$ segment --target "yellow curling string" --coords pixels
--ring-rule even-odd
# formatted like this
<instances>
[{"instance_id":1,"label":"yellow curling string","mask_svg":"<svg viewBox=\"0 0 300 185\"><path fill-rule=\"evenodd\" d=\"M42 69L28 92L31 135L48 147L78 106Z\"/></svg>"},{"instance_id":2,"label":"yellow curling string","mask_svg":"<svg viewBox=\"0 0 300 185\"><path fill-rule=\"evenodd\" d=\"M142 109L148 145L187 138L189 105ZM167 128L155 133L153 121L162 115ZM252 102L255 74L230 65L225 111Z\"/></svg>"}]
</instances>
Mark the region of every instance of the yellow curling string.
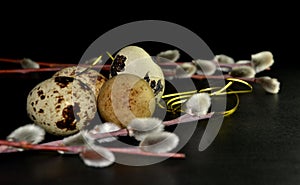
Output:
<instances>
[{"instance_id":1,"label":"yellow curling string","mask_svg":"<svg viewBox=\"0 0 300 185\"><path fill-rule=\"evenodd\" d=\"M101 54L91 65L94 66L95 65L101 60L102 56Z\"/></svg>"},{"instance_id":2,"label":"yellow curling string","mask_svg":"<svg viewBox=\"0 0 300 185\"><path fill-rule=\"evenodd\" d=\"M221 95L225 92L222 92L227 90L225 89L227 89L234 83L231 81L224 86L224 87L217 91L210 94L211 96L216 95ZM227 93L226 91L225 93Z\"/></svg>"},{"instance_id":3,"label":"yellow curling string","mask_svg":"<svg viewBox=\"0 0 300 185\"><path fill-rule=\"evenodd\" d=\"M181 104L185 102L193 95L197 93L200 93L207 92L211 91L215 89L219 89L221 87L210 87L212 88L208 88L202 89L198 91L197 90L184 92L176 93L165 95L162 96L162 99L171 98L169 97L174 97L174 98L169 99L166 103L166 105L168 108L169 106L171 110L174 110L173 106L176 105ZM161 108L165 108L164 106L159 103L158 104ZM174 111L169 111L172 112ZM173 96L177 96L175 97Z\"/></svg>"},{"instance_id":4,"label":"yellow curling string","mask_svg":"<svg viewBox=\"0 0 300 185\"><path fill-rule=\"evenodd\" d=\"M106 53L113 62L114 60L114 58L107 50Z\"/></svg>"},{"instance_id":5,"label":"yellow curling string","mask_svg":"<svg viewBox=\"0 0 300 185\"><path fill-rule=\"evenodd\" d=\"M219 89L216 87L211 87L213 88L208 88L202 89L198 91L196 91L198 90L184 92L176 93L165 95L162 96L162 99L165 99L171 97L178 96L167 101L167 107L169 106L171 108L167 109L167 112L174 112L174 113L182 106L176 106L178 107L174 108L174 105L181 104L183 103L194 94L196 94L198 92L200 93L203 92L211 91L215 89ZM158 101L158 106L163 109L167 108L166 107L165 107L159 102ZM179 101L175 101L179 99L183 99ZM182 112L184 111L180 110L178 111ZM170 103L175 102L172 104ZM186 98L184 99L183 98Z\"/></svg>"},{"instance_id":6,"label":"yellow curling string","mask_svg":"<svg viewBox=\"0 0 300 185\"><path fill-rule=\"evenodd\" d=\"M239 102L239 97L237 93L234 94L236 98L236 104L232 109L222 112L222 113L225 117L230 115L234 113L237 109L239 105L240 101Z\"/></svg>"},{"instance_id":7,"label":"yellow curling string","mask_svg":"<svg viewBox=\"0 0 300 185\"><path fill-rule=\"evenodd\" d=\"M185 102L193 95L197 93L205 92L211 92L210 96L214 96L225 95L234 94L236 98L236 105L232 108L229 110L220 113L224 115L224 116L228 116L232 114L236 111L238 107L240 102L238 94L243 93L251 93L253 89L253 87L247 82L239 79L233 78L227 78L226 80L230 81L223 87L214 87L202 89L198 91L197 90L184 92L176 93L161 96L163 100L170 98L172 99L167 100L166 103L166 107L165 107L159 103L157 104L162 108L166 108L168 112L174 112L172 113L180 112L178 111L183 112L183 111L184 110L180 109L181 105ZM247 86L250 89L246 90L229 90L228 92L229 87L235 82L237 82ZM220 89L212 93L211 91L215 90L217 90L215 89Z\"/></svg>"},{"instance_id":8,"label":"yellow curling string","mask_svg":"<svg viewBox=\"0 0 300 185\"><path fill-rule=\"evenodd\" d=\"M78 73L78 74L75 75L78 76L88 71L94 67L97 63L100 63L98 62L102 59L102 55L100 55L93 63L84 70L83 71Z\"/></svg>"},{"instance_id":9,"label":"yellow curling string","mask_svg":"<svg viewBox=\"0 0 300 185\"><path fill-rule=\"evenodd\" d=\"M195 90L191 91L183 92L176 93L164 95L162 97L163 99L175 96L179 96L189 94L194 94L198 92L200 93L203 92L211 91L215 89L219 89L219 87L210 87L212 88L207 88L199 90L200 91Z\"/></svg>"},{"instance_id":10,"label":"yellow curling string","mask_svg":"<svg viewBox=\"0 0 300 185\"><path fill-rule=\"evenodd\" d=\"M197 93L197 90L193 90L195 91L190 91L184 92L176 93L165 95L162 96L163 100L165 98L169 98L170 97L183 95L188 94L192 94Z\"/></svg>"},{"instance_id":11,"label":"yellow curling string","mask_svg":"<svg viewBox=\"0 0 300 185\"><path fill-rule=\"evenodd\" d=\"M167 101L166 105L169 106L170 104L173 105L171 103L175 101L176 102L182 102L183 103L185 99L186 101L186 98L189 98L193 95L181 95L179 96L178 96L174 98L172 98L168 101ZM182 100L177 100L179 99L184 99Z\"/></svg>"},{"instance_id":12,"label":"yellow curling string","mask_svg":"<svg viewBox=\"0 0 300 185\"><path fill-rule=\"evenodd\" d=\"M222 88L223 91L229 88L233 83L234 82L238 82L247 86L248 88L249 86L249 90L238 90L225 92L221 92L221 90L218 91L218 95L233 94L251 93L253 91L253 87L247 82L246 81L234 78L229 78L225 79L231 81L226 85L226 86L228 87L226 89ZM228 84L231 84L228 86L227 86Z\"/></svg>"}]
</instances>

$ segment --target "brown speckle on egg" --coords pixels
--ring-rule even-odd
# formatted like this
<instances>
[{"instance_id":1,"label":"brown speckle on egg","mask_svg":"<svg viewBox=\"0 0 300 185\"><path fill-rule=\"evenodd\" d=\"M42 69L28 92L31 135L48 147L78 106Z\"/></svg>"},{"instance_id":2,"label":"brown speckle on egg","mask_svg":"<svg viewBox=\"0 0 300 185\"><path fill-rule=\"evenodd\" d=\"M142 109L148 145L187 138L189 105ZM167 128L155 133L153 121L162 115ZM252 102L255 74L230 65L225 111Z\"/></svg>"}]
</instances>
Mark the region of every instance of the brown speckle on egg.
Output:
<instances>
[{"instance_id":1,"label":"brown speckle on egg","mask_svg":"<svg viewBox=\"0 0 300 185\"><path fill-rule=\"evenodd\" d=\"M152 80L150 84L150 87L153 89L156 85L156 84L155 80Z\"/></svg>"},{"instance_id":2,"label":"brown speckle on egg","mask_svg":"<svg viewBox=\"0 0 300 185\"><path fill-rule=\"evenodd\" d=\"M76 122L73 110L73 106L72 105L68 105L70 106L65 107L62 112L62 114L63 120L57 122L56 124L57 128L61 129L74 130L76 129Z\"/></svg>"},{"instance_id":3,"label":"brown speckle on egg","mask_svg":"<svg viewBox=\"0 0 300 185\"><path fill-rule=\"evenodd\" d=\"M38 96L40 96L44 93L42 92L44 91L40 90L37 92Z\"/></svg>"},{"instance_id":4,"label":"brown speckle on egg","mask_svg":"<svg viewBox=\"0 0 300 185\"><path fill-rule=\"evenodd\" d=\"M144 80L149 83L150 82L149 73L148 71L144 77Z\"/></svg>"},{"instance_id":5,"label":"brown speckle on egg","mask_svg":"<svg viewBox=\"0 0 300 185\"><path fill-rule=\"evenodd\" d=\"M156 95L161 92L163 91L164 87L161 81L162 80L158 80L154 89L154 94Z\"/></svg>"},{"instance_id":6,"label":"brown speckle on egg","mask_svg":"<svg viewBox=\"0 0 300 185\"><path fill-rule=\"evenodd\" d=\"M59 87L60 86L61 88L65 88L70 82L73 82L74 78L70 77L64 77L66 76L62 77L58 76L60 77L55 77L55 81Z\"/></svg>"},{"instance_id":7,"label":"brown speckle on egg","mask_svg":"<svg viewBox=\"0 0 300 185\"><path fill-rule=\"evenodd\" d=\"M57 100L57 103L60 104L61 104L64 99L64 97L62 96L56 96Z\"/></svg>"},{"instance_id":8,"label":"brown speckle on egg","mask_svg":"<svg viewBox=\"0 0 300 185\"><path fill-rule=\"evenodd\" d=\"M111 66L111 69L110 70L111 76L115 76L119 73L117 72L120 72L124 71L125 66L125 62L127 58L125 56L121 55L117 55L114 60Z\"/></svg>"},{"instance_id":9,"label":"brown speckle on egg","mask_svg":"<svg viewBox=\"0 0 300 185\"><path fill-rule=\"evenodd\" d=\"M85 88L90 88L94 93L96 99L102 86L107 80L108 79L95 70L91 69L85 71L88 68L85 67L77 66L74 66L70 67L64 68L53 75L53 77L69 77L74 78L81 81L84 86L82 87ZM86 72L82 73L80 73L84 71Z\"/></svg>"}]
</instances>

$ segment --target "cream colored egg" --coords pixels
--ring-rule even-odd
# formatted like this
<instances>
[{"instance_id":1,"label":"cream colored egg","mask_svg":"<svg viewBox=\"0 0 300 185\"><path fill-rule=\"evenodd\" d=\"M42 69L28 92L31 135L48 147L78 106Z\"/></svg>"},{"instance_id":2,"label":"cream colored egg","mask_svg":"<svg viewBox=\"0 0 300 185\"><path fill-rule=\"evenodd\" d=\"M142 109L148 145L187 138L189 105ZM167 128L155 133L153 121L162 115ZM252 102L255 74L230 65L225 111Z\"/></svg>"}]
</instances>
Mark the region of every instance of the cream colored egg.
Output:
<instances>
[{"instance_id":1,"label":"cream colored egg","mask_svg":"<svg viewBox=\"0 0 300 185\"><path fill-rule=\"evenodd\" d=\"M155 110L155 101L154 94L152 90L146 81L135 75L129 74L121 74L111 78L105 83L100 91L98 99L98 109L101 116L104 120L108 122L112 122L122 127L126 127L129 122L134 118L139 117L151 117Z\"/></svg>"},{"instance_id":2,"label":"cream colored egg","mask_svg":"<svg viewBox=\"0 0 300 185\"><path fill-rule=\"evenodd\" d=\"M53 75L54 77L59 76L66 76L75 78L79 80L87 85L91 88L95 95L95 97L98 97L99 92L102 86L107 80L108 79L95 70L91 69L88 70L83 73L80 73L87 69L86 67L77 66L73 66L71 67L67 67L57 72Z\"/></svg>"},{"instance_id":3,"label":"cream colored egg","mask_svg":"<svg viewBox=\"0 0 300 185\"><path fill-rule=\"evenodd\" d=\"M93 119L97 111L96 100L92 91L87 85L79 80L69 77L57 76L59 77L53 77L44 81L40 83L31 90L27 98L27 111L28 115L33 122L43 128L49 133L55 135L64 136L76 133L92 119Z\"/></svg>"},{"instance_id":4,"label":"cream colored egg","mask_svg":"<svg viewBox=\"0 0 300 185\"><path fill-rule=\"evenodd\" d=\"M165 81L163 72L159 65L155 63L150 55L143 49L139 47L135 46L127 46L120 50L115 56L111 66L110 74L112 77L121 74L133 74L138 76L142 78L149 84L152 89L155 96L157 102L159 101L164 92L165 86Z\"/></svg>"}]
</instances>

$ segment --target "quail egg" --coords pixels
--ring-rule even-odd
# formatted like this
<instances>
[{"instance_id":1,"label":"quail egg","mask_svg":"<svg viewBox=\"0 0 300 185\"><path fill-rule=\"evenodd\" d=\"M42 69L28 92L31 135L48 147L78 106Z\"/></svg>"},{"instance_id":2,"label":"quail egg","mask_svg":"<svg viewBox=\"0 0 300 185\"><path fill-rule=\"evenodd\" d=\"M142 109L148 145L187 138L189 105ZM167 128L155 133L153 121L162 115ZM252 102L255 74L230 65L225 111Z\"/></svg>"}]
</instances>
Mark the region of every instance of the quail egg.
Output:
<instances>
[{"instance_id":1,"label":"quail egg","mask_svg":"<svg viewBox=\"0 0 300 185\"><path fill-rule=\"evenodd\" d=\"M133 74L138 76L142 78L149 84L152 89L155 96L156 101L159 101L164 92L165 86L165 81L164 77L163 72L159 65L154 62L152 58L145 50L140 47L134 46L127 46L120 50L115 56L111 65L110 74L111 78L120 74Z\"/></svg>"},{"instance_id":2,"label":"quail egg","mask_svg":"<svg viewBox=\"0 0 300 185\"><path fill-rule=\"evenodd\" d=\"M122 127L126 127L129 122L134 118L139 117L151 117L155 110L155 100L153 91L145 80L135 75L131 74L120 74L109 79L103 86L100 91L98 99L98 109L101 116L104 120L108 122L112 122Z\"/></svg>"},{"instance_id":3,"label":"quail egg","mask_svg":"<svg viewBox=\"0 0 300 185\"><path fill-rule=\"evenodd\" d=\"M77 132L84 126L92 119L93 119L97 111L97 104L92 90L84 83L76 79L71 77L61 76L57 76L46 80L40 83L33 88L29 93L27 100L27 112L30 119L36 124L40 126L45 129L48 133L55 135L64 136L73 134Z\"/></svg>"}]
</instances>

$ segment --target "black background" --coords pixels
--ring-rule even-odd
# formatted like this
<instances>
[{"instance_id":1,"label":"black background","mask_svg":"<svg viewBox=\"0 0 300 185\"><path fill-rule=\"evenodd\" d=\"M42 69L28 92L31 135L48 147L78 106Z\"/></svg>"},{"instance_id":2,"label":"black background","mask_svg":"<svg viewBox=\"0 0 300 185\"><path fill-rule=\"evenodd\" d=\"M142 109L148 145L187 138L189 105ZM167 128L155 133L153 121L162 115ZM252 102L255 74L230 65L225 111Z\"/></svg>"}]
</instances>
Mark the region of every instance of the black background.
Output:
<instances>
[{"instance_id":1,"label":"black background","mask_svg":"<svg viewBox=\"0 0 300 185\"><path fill-rule=\"evenodd\" d=\"M224 53L236 59L249 59L251 54L265 50L269 50L275 53L278 60L275 66L285 67L292 62L293 54L297 53L297 44L299 40L297 24L298 23L296 5L285 3L250 3L246 2L234 4L219 3L211 2L211 4L191 4L176 6L166 6L160 3L145 3L147 8L134 8L126 7L121 4L117 6L101 5L100 7L78 3L81 7L67 7L49 4L43 6L34 8L20 5L19 8L2 6L1 17L1 48L0 52L2 57L30 57L38 60L76 63L90 44L104 33L120 25L139 20L160 20L169 21L181 25L194 32L202 38L212 50L216 54Z\"/></svg>"},{"instance_id":2,"label":"black background","mask_svg":"<svg viewBox=\"0 0 300 185\"><path fill-rule=\"evenodd\" d=\"M237 112L225 120L218 136L211 146L202 153L197 150L201 135L205 127L205 122L200 122L197 131L191 140L182 150L188 157L183 160L169 159L161 163L143 167L135 167L116 164L110 167L102 169L96 169L85 167L77 156L61 156L55 153L47 152L28 152L13 154L0 154L0 184L138 184L294 184L300 184L300 161L299 154L300 150L299 101L299 89L298 48L299 39L297 27L298 22L296 6L288 3L282 4L243 3L236 5L227 6L213 2L210 6L200 3L196 5L190 4L174 7L152 2L141 2L129 9L121 4L109 5L86 5L76 9L71 5L64 7L60 4L52 5L47 4L29 8L19 4L11 6L1 6L0 57L17 58L28 57L38 61L50 61L68 63L77 63L84 52L91 43L104 33L115 27L129 22L148 19L169 21L184 26L197 34L205 41L215 54L224 53L236 59L249 59L251 54L265 50L271 51L274 55L275 63L271 70L262 74L278 78L281 83L281 92L277 95L267 95L260 87L255 85L254 93L241 96L241 103ZM29 122L25 109L26 97L31 88L39 82L49 77L52 73L25 75L1 76L1 124L0 135L3 140L13 129ZM153 54L165 48L152 48Z\"/></svg>"}]
</instances>

